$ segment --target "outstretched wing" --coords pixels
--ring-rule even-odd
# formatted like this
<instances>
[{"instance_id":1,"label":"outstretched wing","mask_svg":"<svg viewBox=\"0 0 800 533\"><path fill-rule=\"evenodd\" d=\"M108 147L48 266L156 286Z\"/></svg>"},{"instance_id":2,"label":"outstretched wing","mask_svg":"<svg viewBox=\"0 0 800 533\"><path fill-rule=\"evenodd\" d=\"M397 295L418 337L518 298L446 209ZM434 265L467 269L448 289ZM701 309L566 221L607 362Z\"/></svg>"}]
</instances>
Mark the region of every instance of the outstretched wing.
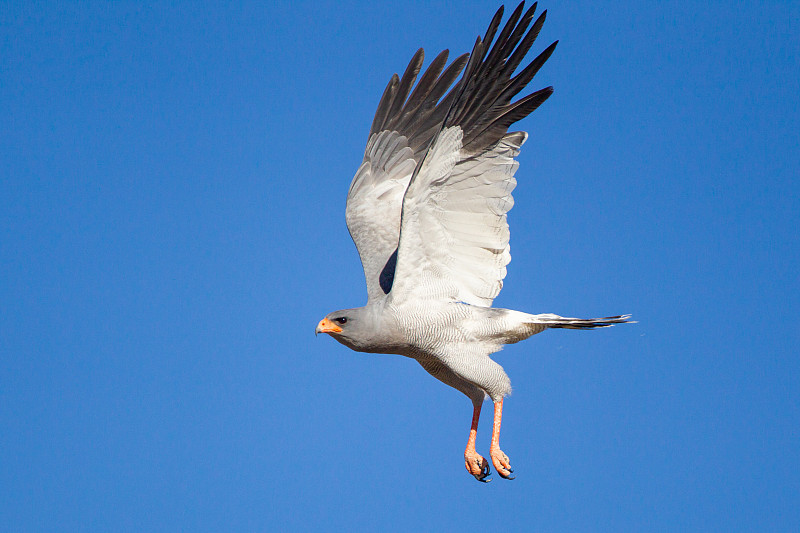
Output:
<instances>
[{"instance_id":1,"label":"outstretched wing","mask_svg":"<svg viewBox=\"0 0 800 533\"><path fill-rule=\"evenodd\" d=\"M407 300L442 299L489 307L501 289L510 257L508 224L505 216L513 204L512 191L516 184L514 176L518 163L514 160L527 137L525 132L507 133L509 126L532 112L552 94L551 86L512 102L512 100L530 81L554 50L557 42L547 48L516 76L512 76L535 40L545 20L546 11L527 29L533 19L536 4L523 15L523 4L519 4L489 50L502 17L502 7L496 14L483 39L478 38L462 78L450 94L455 94L453 104L421 165L414 173L403 198L401 230L392 300L397 303Z\"/></svg>"},{"instance_id":2,"label":"outstretched wing","mask_svg":"<svg viewBox=\"0 0 800 533\"><path fill-rule=\"evenodd\" d=\"M456 59L445 70L448 54L446 50L437 56L422 76L415 89L411 91L424 59L424 53L421 48L413 57L402 77L393 75L382 96L372 125L363 161L352 181L347 199L346 220L350 234L358 249L365 275L369 301L383 298L391 289L394 277L403 197L414 170L424 156L433 139L440 129L445 115L455 97L455 89L442 99L444 94L458 77L467 62L467 53Z\"/></svg>"}]
</instances>

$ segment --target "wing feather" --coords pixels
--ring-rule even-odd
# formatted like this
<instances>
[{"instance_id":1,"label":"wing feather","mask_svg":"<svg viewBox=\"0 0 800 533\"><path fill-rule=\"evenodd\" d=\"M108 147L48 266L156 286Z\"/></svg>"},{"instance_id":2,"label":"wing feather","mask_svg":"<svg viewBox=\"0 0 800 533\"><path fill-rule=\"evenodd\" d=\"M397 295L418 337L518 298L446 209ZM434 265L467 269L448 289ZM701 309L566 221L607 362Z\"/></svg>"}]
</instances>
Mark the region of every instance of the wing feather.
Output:
<instances>
[{"instance_id":1,"label":"wing feather","mask_svg":"<svg viewBox=\"0 0 800 533\"><path fill-rule=\"evenodd\" d=\"M489 307L500 291L510 258L509 231L506 214L513 205L512 192L517 182L514 177L518 164L513 160L526 136L517 134L509 135L483 154L462 159L463 132L457 125L444 130L437 139L415 180L410 184L405 196L396 275L392 296L395 303L410 299L446 299Z\"/></svg>"},{"instance_id":2,"label":"wing feather","mask_svg":"<svg viewBox=\"0 0 800 533\"><path fill-rule=\"evenodd\" d=\"M446 67L448 51L440 53L422 75L416 87L410 91L425 59L422 48L414 55L402 77L392 76L379 102L362 163L352 180L347 199L346 218L348 229L359 253L365 275L369 301L384 298L391 288L394 277L394 260L399 240L402 200L415 168L422 159L436 134L441 128L441 121L454 97L441 98L462 71L467 61L468 54L459 57Z\"/></svg>"},{"instance_id":3,"label":"wing feather","mask_svg":"<svg viewBox=\"0 0 800 533\"><path fill-rule=\"evenodd\" d=\"M420 76L425 55L422 48L415 53L402 76L392 76L378 104L364 156L349 190L346 213L347 225L361 257L370 301L391 296L396 302L408 297L442 298L489 306L500 291L510 257L507 212L513 205L514 175L519 164L514 160L528 135L523 132L507 133L510 126L533 111L553 93L550 86L512 102L551 55L557 43L551 45L518 74L512 78L542 28L546 11L533 22L536 4L524 12L524 2L517 7L501 30L503 8L498 9L482 39L478 37L470 54L463 54L447 65L448 50L441 52Z\"/></svg>"}]
</instances>

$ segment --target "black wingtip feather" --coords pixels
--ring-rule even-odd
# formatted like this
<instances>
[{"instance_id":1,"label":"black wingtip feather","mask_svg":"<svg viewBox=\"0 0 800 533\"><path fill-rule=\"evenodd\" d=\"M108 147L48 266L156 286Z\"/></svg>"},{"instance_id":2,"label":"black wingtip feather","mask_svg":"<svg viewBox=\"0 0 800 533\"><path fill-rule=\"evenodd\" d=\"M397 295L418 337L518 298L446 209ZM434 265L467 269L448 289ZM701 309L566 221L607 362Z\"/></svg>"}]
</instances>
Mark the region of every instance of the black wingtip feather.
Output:
<instances>
[{"instance_id":1,"label":"black wingtip feather","mask_svg":"<svg viewBox=\"0 0 800 533\"><path fill-rule=\"evenodd\" d=\"M468 154L487 150L506 134L510 125L531 113L553 93L552 87L545 88L512 102L513 98L523 90L551 55L558 41L550 45L516 76L512 75L534 43L546 19L546 9L533 23L537 3L525 10L525 2L520 2L499 31L504 12L503 5L496 11L483 37L477 36L471 53L460 56L444 69L447 56L440 54L422 75L416 87L410 91L422 67L423 53L421 48L413 57L402 77L393 76L382 97L371 130L371 134L384 129L392 129L407 137L417 159L422 158L431 142L444 126L459 125L464 132L463 145ZM461 79L455 82L460 72Z\"/></svg>"},{"instance_id":2,"label":"black wingtip feather","mask_svg":"<svg viewBox=\"0 0 800 533\"><path fill-rule=\"evenodd\" d=\"M552 94L552 88L536 92L512 103L513 97L524 89L554 51L555 43L549 47L512 79L511 76L536 39L546 19L546 10L542 12L530 28L528 26L534 15L535 4L519 19L520 6L512 14L484 62L475 68L484 79L469 79L467 70L462 78L467 88L462 97L466 102L456 102L453 109L457 111L451 123L460 125L465 132L463 143L470 153L479 152L488 148L501 139L511 125L531 113ZM491 43L484 40L484 46L488 47Z\"/></svg>"},{"instance_id":3,"label":"black wingtip feather","mask_svg":"<svg viewBox=\"0 0 800 533\"><path fill-rule=\"evenodd\" d=\"M370 131L370 136L374 133L381 131L393 101L396 89L399 82L399 77L395 72L392 76L383 93L378 105L376 112Z\"/></svg>"},{"instance_id":4,"label":"black wingtip feather","mask_svg":"<svg viewBox=\"0 0 800 533\"><path fill-rule=\"evenodd\" d=\"M505 6L501 5L496 12L491 21L484 36L483 41L487 43L491 43L502 19L504 11L504 7Z\"/></svg>"},{"instance_id":5,"label":"black wingtip feather","mask_svg":"<svg viewBox=\"0 0 800 533\"><path fill-rule=\"evenodd\" d=\"M393 122L402 108L415 81L424 61L424 48L419 48L412 58L400 80L394 100L388 114L390 118L387 127Z\"/></svg>"}]
</instances>

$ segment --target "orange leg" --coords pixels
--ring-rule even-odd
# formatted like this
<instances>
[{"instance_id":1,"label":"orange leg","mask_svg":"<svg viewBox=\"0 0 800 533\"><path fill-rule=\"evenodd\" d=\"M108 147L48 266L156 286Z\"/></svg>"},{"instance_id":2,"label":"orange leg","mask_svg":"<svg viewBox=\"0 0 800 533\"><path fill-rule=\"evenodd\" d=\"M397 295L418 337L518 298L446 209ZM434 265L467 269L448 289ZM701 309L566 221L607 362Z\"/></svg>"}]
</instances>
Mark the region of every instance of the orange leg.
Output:
<instances>
[{"instance_id":1,"label":"orange leg","mask_svg":"<svg viewBox=\"0 0 800 533\"><path fill-rule=\"evenodd\" d=\"M501 398L494 403L494 417L492 437L490 448L490 455L495 468L500 476L507 479L514 479L513 472L510 467L510 461L506 454L502 452L499 446L499 435L501 424L502 415L503 399Z\"/></svg>"},{"instance_id":2,"label":"orange leg","mask_svg":"<svg viewBox=\"0 0 800 533\"><path fill-rule=\"evenodd\" d=\"M466 469L478 480L484 482L491 481L487 478L490 473L489 465L485 458L478 454L475 447L477 433L477 429L481 410L481 404L477 404L474 408L470 433L464 456Z\"/></svg>"}]
</instances>

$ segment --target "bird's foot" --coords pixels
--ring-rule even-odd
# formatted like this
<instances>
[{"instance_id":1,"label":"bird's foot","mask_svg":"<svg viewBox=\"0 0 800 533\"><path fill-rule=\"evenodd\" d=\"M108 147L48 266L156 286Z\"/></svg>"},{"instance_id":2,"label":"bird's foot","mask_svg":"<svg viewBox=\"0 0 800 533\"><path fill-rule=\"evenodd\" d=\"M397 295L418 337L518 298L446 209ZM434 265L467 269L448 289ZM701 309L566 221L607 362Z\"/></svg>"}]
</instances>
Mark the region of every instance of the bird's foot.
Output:
<instances>
[{"instance_id":1,"label":"bird's foot","mask_svg":"<svg viewBox=\"0 0 800 533\"><path fill-rule=\"evenodd\" d=\"M492 462L498 474L505 479L514 479L513 471L510 467L510 461L507 455L498 447L492 447L490 451Z\"/></svg>"},{"instance_id":2,"label":"bird's foot","mask_svg":"<svg viewBox=\"0 0 800 533\"><path fill-rule=\"evenodd\" d=\"M465 466L469 473L475 477L478 481L485 482L491 481L491 478L488 477L491 472L488 461L476 452L465 452Z\"/></svg>"}]
</instances>

